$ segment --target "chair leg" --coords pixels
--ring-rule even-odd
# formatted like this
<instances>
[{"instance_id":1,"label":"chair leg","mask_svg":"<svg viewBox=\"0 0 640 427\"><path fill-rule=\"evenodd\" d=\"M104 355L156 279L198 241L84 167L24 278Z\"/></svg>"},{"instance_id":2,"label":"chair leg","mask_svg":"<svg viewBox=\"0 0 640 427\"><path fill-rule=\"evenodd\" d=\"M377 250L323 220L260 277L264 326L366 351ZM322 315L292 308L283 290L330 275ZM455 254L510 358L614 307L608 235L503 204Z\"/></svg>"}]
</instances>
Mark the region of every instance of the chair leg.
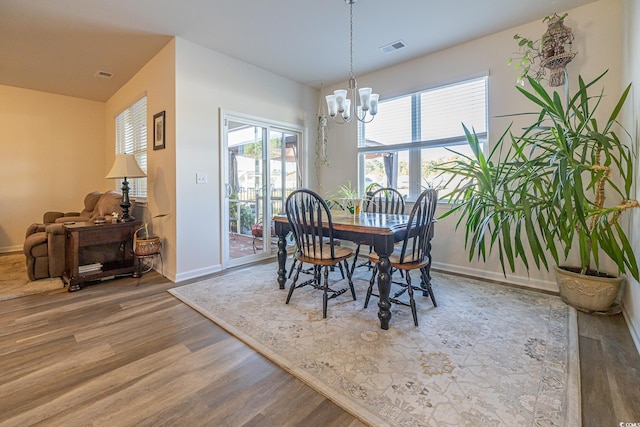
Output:
<instances>
[{"instance_id":1,"label":"chair leg","mask_svg":"<svg viewBox=\"0 0 640 427\"><path fill-rule=\"evenodd\" d=\"M374 264L370 281L370 284L368 288L365 300L364 308L367 308L372 293L374 282L375 284L375 277L377 273L377 264Z\"/></svg>"},{"instance_id":2,"label":"chair leg","mask_svg":"<svg viewBox=\"0 0 640 427\"><path fill-rule=\"evenodd\" d=\"M431 299L434 306L435 307L437 307L437 303L432 289L431 282L429 278L429 274L425 269L421 269L422 282L423 288L426 287L426 291ZM423 295L425 291L423 289Z\"/></svg>"},{"instance_id":3,"label":"chair leg","mask_svg":"<svg viewBox=\"0 0 640 427\"><path fill-rule=\"evenodd\" d=\"M291 298L293 292L295 288L297 280L298 280L299 276L303 263L299 263L298 266L297 270L289 290L288 295L286 300L286 304L288 304Z\"/></svg>"},{"instance_id":4,"label":"chair leg","mask_svg":"<svg viewBox=\"0 0 640 427\"><path fill-rule=\"evenodd\" d=\"M342 264L338 263L338 267L339 267L341 273L342 279L345 279L345 273ZM349 273L348 271L349 269L348 264L346 264L347 273Z\"/></svg>"},{"instance_id":5,"label":"chair leg","mask_svg":"<svg viewBox=\"0 0 640 427\"><path fill-rule=\"evenodd\" d=\"M329 268L325 266L324 273L324 281L323 302L323 318L327 317L328 295L328 286Z\"/></svg>"},{"instance_id":6,"label":"chair leg","mask_svg":"<svg viewBox=\"0 0 640 427\"><path fill-rule=\"evenodd\" d=\"M290 279L293 272L296 266L297 260L298 259L294 258L292 263L291 268L289 272L288 278Z\"/></svg>"},{"instance_id":7,"label":"chair leg","mask_svg":"<svg viewBox=\"0 0 640 427\"><path fill-rule=\"evenodd\" d=\"M355 251L353 263L352 264L350 274L351 272L351 276L353 276L354 271L356 267L357 261L358 263L358 258L360 250L360 246L362 246L358 244Z\"/></svg>"},{"instance_id":8,"label":"chair leg","mask_svg":"<svg viewBox=\"0 0 640 427\"><path fill-rule=\"evenodd\" d=\"M356 295L354 285L352 279L352 274L349 268L349 266L347 260L343 260L348 277L348 281L352 295L354 302L356 299Z\"/></svg>"},{"instance_id":9,"label":"chair leg","mask_svg":"<svg viewBox=\"0 0 640 427\"><path fill-rule=\"evenodd\" d=\"M413 288L411 284L411 280L409 271L407 271L405 275L408 287L407 288L408 293L410 300L410 305L414 321L414 325L417 327L418 326L417 311L413 293Z\"/></svg>"}]
</instances>

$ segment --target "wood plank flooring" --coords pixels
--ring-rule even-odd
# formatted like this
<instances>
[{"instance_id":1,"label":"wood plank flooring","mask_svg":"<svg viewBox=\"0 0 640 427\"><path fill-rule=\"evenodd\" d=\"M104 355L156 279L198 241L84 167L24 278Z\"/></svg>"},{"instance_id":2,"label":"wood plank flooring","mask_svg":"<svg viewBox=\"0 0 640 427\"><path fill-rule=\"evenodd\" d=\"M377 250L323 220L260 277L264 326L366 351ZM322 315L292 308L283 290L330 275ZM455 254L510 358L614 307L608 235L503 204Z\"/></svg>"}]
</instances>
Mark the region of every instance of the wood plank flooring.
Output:
<instances>
[{"instance_id":1,"label":"wood plank flooring","mask_svg":"<svg viewBox=\"0 0 640 427\"><path fill-rule=\"evenodd\" d=\"M312 389L278 367L166 292L173 284L155 272L144 275L138 287L134 278L123 278L94 285L72 294L62 290L0 302L0 426L48 425L61 426L156 426L167 425L190 426L363 426L361 422ZM617 426L621 422L640 422L640 357L634 347L622 316L600 317L579 313L583 426Z\"/></svg>"}]
</instances>

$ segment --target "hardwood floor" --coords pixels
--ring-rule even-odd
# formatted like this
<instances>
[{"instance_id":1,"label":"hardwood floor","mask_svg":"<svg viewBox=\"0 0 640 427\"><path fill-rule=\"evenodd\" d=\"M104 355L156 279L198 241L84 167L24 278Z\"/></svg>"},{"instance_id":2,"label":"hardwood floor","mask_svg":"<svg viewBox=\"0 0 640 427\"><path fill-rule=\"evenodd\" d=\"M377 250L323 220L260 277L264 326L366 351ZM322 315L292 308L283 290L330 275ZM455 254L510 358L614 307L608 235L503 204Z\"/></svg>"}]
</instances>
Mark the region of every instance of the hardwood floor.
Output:
<instances>
[{"instance_id":1,"label":"hardwood floor","mask_svg":"<svg viewBox=\"0 0 640 427\"><path fill-rule=\"evenodd\" d=\"M619 426L623 423L635 423L640 427L640 356L636 350L631 336L622 315L608 316L590 315L578 312L579 338L579 349L581 361L581 378L583 427Z\"/></svg>"},{"instance_id":2,"label":"hardwood floor","mask_svg":"<svg viewBox=\"0 0 640 427\"><path fill-rule=\"evenodd\" d=\"M154 271L144 275L138 287L136 279L122 278L91 286L73 294L63 290L0 302L0 426L49 425L62 426L87 425L124 426L197 425L238 426L363 426L360 422L327 399L270 362L165 291L174 285ZM640 422L640 359L621 316L606 317L590 316L579 313L583 426L617 426L621 422Z\"/></svg>"}]
</instances>

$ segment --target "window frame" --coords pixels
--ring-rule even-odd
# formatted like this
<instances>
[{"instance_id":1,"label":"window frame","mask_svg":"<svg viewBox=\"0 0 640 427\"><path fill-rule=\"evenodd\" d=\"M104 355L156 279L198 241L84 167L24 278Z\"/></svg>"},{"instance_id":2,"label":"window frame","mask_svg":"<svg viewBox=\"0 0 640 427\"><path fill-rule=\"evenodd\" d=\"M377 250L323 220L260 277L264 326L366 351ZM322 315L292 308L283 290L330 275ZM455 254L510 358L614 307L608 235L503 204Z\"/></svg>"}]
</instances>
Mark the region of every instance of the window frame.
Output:
<instances>
[{"instance_id":1,"label":"window frame","mask_svg":"<svg viewBox=\"0 0 640 427\"><path fill-rule=\"evenodd\" d=\"M461 126L461 134L449 137L423 140L419 139L422 131L421 94L427 92L477 81L484 81L484 98L485 132L476 132L484 150L486 150L488 135L488 73L483 75L404 94L381 101L381 103L393 101L411 96L411 135L412 141L378 146L364 146L366 123L358 123L358 179L360 191L364 193L366 189L365 180L366 176L365 165L365 155L376 153L400 153L408 150L409 160L409 192L406 201L415 201L421 192L422 172L422 150L432 148L448 148L455 151L457 147L467 144L466 136L462 133ZM397 176L393 188L398 188Z\"/></svg>"}]
</instances>

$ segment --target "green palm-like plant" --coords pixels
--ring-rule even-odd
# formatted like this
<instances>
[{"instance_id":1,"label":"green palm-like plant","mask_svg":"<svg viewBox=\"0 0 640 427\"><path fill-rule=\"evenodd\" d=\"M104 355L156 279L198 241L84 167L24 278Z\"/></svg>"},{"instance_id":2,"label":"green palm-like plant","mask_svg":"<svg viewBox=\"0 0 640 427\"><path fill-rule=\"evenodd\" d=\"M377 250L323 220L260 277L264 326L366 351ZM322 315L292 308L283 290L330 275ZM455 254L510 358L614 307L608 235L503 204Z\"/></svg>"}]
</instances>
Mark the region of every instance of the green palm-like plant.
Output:
<instances>
[{"instance_id":1,"label":"green palm-like plant","mask_svg":"<svg viewBox=\"0 0 640 427\"><path fill-rule=\"evenodd\" d=\"M588 84L579 76L578 90L563 103L558 93L549 94L538 81L529 77L530 91L520 87L516 88L540 109L533 123L518 137L509 129L500 137L487 158L484 154L479 141L474 132L464 128L473 156L463 157L437 167L442 174L452 174L451 182L458 181L457 187L447 196L454 206L443 217L459 213L456 229L464 224L466 245L470 260L475 256L485 261L488 252L497 249L504 274L507 265L513 273L518 257L528 271L531 259L536 267L548 269L548 254L558 264L567 260L572 250L579 250L580 273L602 275L598 270L601 251L614 261L620 273L628 272L638 281L639 275L637 261L624 229L618 222L623 211L640 206L631 196L633 178L632 137L616 121L630 89L626 88L605 123L601 126L595 116L604 94L590 95L588 90L604 76L606 71ZM605 194L609 199L616 199L615 204L606 204ZM617 126L621 130L622 140L615 130Z\"/></svg>"}]
</instances>

